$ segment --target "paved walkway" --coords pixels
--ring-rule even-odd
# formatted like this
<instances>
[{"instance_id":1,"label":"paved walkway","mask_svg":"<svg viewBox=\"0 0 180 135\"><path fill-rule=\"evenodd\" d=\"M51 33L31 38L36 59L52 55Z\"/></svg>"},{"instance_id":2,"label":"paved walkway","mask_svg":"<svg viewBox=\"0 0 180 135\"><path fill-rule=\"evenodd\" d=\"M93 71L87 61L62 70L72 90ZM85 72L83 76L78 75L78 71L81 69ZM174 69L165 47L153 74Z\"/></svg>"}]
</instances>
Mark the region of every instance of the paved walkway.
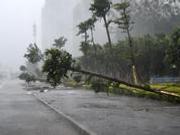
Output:
<instances>
[{"instance_id":1,"label":"paved walkway","mask_svg":"<svg viewBox=\"0 0 180 135\"><path fill-rule=\"evenodd\" d=\"M49 109L35 99L32 95L28 95L23 89L22 91L22 85L21 87L20 82L14 81L9 81L8 83L4 83L2 87L0 89L0 135L78 135L77 130L72 127L68 124L68 122L54 112Z\"/></svg>"}]
</instances>

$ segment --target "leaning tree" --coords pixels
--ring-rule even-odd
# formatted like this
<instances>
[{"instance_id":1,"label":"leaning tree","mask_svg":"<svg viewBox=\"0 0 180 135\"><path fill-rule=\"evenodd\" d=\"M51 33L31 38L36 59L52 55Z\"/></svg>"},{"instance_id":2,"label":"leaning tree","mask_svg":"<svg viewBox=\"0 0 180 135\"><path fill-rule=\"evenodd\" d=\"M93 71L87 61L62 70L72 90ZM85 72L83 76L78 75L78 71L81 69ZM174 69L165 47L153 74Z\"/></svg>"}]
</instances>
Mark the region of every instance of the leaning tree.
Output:
<instances>
[{"instance_id":1,"label":"leaning tree","mask_svg":"<svg viewBox=\"0 0 180 135\"><path fill-rule=\"evenodd\" d=\"M55 87L61 83L63 78L68 76L67 75L68 71L76 72L88 75L95 77L101 78L109 81L118 83L119 84L123 84L127 86L140 89L151 92L170 97L176 97L179 101L180 99L180 97L167 92L165 93L159 90L150 88L150 87L139 85L129 83L118 79L103 75L100 74L87 71L81 69L73 66L74 62L73 58L72 60L72 55L67 52L63 50L55 49L57 48L51 48L53 49L48 49L45 53L45 59L43 69L43 73L44 71L47 75L47 81L54 87Z\"/></svg>"},{"instance_id":2,"label":"leaning tree","mask_svg":"<svg viewBox=\"0 0 180 135\"><path fill-rule=\"evenodd\" d=\"M123 32L127 33L128 40L130 49L130 55L131 65L132 75L132 79L134 84L138 84L137 74L136 67L135 59L134 48L132 39L130 31L131 31L133 22L131 21L130 12L130 8L129 10L130 4L130 3L126 1L125 2L114 4L113 6L116 11L120 13L120 16L116 17L116 19L112 21L119 26L119 28L123 30Z\"/></svg>"}]
</instances>

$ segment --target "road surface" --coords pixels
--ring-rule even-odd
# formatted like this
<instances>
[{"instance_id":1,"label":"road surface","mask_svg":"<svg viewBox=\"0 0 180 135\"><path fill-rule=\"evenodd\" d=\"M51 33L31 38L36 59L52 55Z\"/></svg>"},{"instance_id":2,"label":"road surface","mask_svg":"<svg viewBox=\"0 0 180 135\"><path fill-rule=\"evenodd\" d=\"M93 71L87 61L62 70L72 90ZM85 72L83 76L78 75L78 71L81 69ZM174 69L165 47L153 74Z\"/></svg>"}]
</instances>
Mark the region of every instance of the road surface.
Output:
<instances>
[{"instance_id":1,"label":"road surface","mask_svg":"<svg viewBox=\"0 0 180 135\"><path fill-rule=\"evenodd\" d=\"M58 88L60 89L50 91L45 93L41 93L37 92L37 96L48 103L50 105L69 116L91 131L100 135L180 135L180 105L175 105L166 102L134 97L122 96L108 96L102 93L96 94L92 91L82 90L64 90L67 88Z\"/></svg>"},{"instance_id":2,"label":"road surface","mask_svg":"<svg viewBox=\"0 0 180 135\"><path fill-rule=\"evenodd\" d=\"M17 81L7 81L6 83L2 84L2 87L0 87L0 135L78 135L77 130L72 127L60 116L36 100L32 95L28 95L26 91L22 89L21 82Z\"/></svg>"}]
</instances>

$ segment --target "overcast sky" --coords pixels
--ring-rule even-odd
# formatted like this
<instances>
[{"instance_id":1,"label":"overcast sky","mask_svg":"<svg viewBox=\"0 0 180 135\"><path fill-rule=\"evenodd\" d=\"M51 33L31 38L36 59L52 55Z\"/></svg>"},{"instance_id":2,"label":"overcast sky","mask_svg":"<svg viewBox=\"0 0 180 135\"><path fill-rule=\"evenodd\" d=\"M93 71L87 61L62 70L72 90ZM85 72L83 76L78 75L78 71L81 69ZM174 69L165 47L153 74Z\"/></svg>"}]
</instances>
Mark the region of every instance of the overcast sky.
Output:
<instances>
[{"instance_id":1,"label":"overcast sky","mask_svg":"<svg viewBox=\"0 0 180 135\"><path fill-rule=\"evenodd\" d=\"M32 27L35 22L39 27L40 23L40 17L41 9L44 3L44 0L0 0L0 65L7 65L8 67L12 67L18 69L19 65L23 64L24 59L23 56L27 46L33 41L32 34Z\"/></svg>"}]
</instances>

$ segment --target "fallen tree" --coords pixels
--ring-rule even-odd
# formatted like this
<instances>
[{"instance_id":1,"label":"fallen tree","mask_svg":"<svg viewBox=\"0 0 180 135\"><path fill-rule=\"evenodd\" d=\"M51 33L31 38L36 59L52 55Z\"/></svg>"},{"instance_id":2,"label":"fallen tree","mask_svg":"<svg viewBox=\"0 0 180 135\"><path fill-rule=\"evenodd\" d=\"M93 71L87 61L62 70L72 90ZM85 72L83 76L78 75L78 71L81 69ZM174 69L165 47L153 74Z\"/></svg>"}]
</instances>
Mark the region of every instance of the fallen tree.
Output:
<instances>
[{"instance_id":1,"label":"fallen tree","mask_svg":"<svg viewBox=\"0 0 180 135\"><path fill-rule=\"evenodd\" d=\"M74 62L71 55L67 52L63 50L55 48L51 48L46 50L45 55L46 56L44 60L43 70L44 74L45 72L47 77L47 82L51 84L54 88L55 87L62 83L62 79L67 76L68 71L76 72L92 76L104 79L110 81L125 85L129 87L135 88L146 91L151 92L168 97L178 99L179 102L180 100L180 96L172 93L162 91L157 89L153 89L149 86L143 85L138 85L129 83L118 79L107 76L101 74L95 73L88 71L82 70L79 68L75 68L75 66L72 66Z\"/></svg>"},{"instance_id":2,"label":"fallen tree","mask_svg":"<svg viewBox=\"0 0 180 135\"><path fill-rule=\"evenodd\" d=\"M180 96L173 93L165 92L161 90L157 89L153 89L149 87L141 85L137 85L126 82L118 79L107 76L100 74L87 71L79 69L73 68L68 69L74 72L78 72L84 74L89 75L100 78L114 82L121 84L123 84L130 87L139 89L144 90L150 92L156 93L161 95L173 97L180 98Z\"/></svg>"}]
</instances>

